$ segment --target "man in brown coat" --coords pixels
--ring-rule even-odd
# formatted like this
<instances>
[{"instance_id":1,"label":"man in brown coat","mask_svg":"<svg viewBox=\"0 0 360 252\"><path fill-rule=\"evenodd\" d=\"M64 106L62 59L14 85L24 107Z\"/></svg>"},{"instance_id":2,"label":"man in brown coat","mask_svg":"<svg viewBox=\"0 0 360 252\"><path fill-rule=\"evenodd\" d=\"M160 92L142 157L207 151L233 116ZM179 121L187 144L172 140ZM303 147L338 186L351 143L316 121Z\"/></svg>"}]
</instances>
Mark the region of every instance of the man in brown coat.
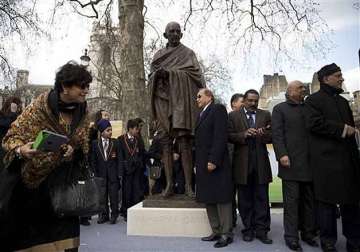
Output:
<instances>
[{"instance_id":1,"label":"man in brown coat","mask_svg":"<svg viewBox=\"0 0 360 252\"><path fill-rule=\"evenodd\" d=\"M179 24L175 22L171 22L166 27L164 36L168 41L166 48L159 50L155 55L151 64L151 72L149 76L149 82L151 94L152 119L158 121L162 130L167 133L165 137L161 142L163 143L163 154L162 161L164 162L167 184L163 194L165 197L171 195L173 191L172 174L172 145L175 138L179 146L185 178L185 193L189 196L194 196L191 188L192 170L191 142L193 137L196 121L199 111L196 105L196 96L199 89L205 87L204 81L200 67L194 52L179 42L183 35Z\"/></svg>"},{"instance_id":2,"label":"man in brown coat","mask_svg":"<svg viewBox=\"0 0 360 252\"><path fill-rule=\"evenodd\" d=\"M268 238L267 234L270 230L270 215L268 191L268 186L272 179L271 169L266 146L267 143L271 143L271 116L269 112L258 108L259 93L255 90L251 89L244 93L244 107L238 111L234 111L229 114L229 141L234 144L234 149L232 166L234 181L238 189L238 205L240 214L244 227L242 231L243 235L243 240L249 242L253 240L255 235L261 241L266 244L271 244L272 240Z\"/></svg>"}]
</instances>

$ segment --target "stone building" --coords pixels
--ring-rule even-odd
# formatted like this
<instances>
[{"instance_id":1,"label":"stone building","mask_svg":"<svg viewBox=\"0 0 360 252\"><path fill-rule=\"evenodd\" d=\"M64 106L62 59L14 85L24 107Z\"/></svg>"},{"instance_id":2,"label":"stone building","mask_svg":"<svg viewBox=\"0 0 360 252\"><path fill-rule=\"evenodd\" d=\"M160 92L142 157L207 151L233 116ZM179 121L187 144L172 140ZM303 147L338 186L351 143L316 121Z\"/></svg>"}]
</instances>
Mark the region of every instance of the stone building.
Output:
<instances>
[{"instance_id":1,"label":"stone building","mask_svg":"<svg viewBox=\"0 0 360 252\"><path fill-rule=\"evenodd\" d=\"M320 82L318 80L318 76L316 71L313 75L313 76L310 88L310 93L314 93L318 91L320 88Z\"/></svg>"},{"instance_id":2,"label":"stone building","mask_svg":"<svg viewBox=\"0 0 360 252\"><path fill-rule=\"evenodd\" d=\"M102 25L98 23L94 23L92 32L90 37L89 56L91 60L88 68L91 72L93 76L93 81L90 86L90 91L87 99L89 108L90 111L95 112L100 109L104 109L110 112L111 118L113 120L119 120L121 117L121 106L120 102L121 92L118 83L120 80L116 67L116 63L119 57L117 36L118 34L118 28L116 27Z\"/></svg>"},{"instance_id":3,"label":"stone building","mask_svg":"<svg viewBox=\"0 0 360 252\"><path fill-rule=\"evenodd\" d=\"M360 90L356 90L358 91L353 92L353 98L352 109L354 116L355 123L356 127L360 129Z\"/></svg>"},{"instance_id":4,"label":"stone building","mask_svg":"<svg viewBox=\"0 0 360 252\"><path fill-rule=\"evenodd\" d=\"M260 89L259 109L260 108L267 109L269 105L269 103L274 97L278 97L280 93L285 93L288 83L285 76L283 75L279 75L278 73L274 73L274 75L263 75L264 83Z\"/></svg>"},{"instance_id":5,"label":"stone building","mask_svg":"<svg viewBox=\"0 0 360 252\"><path fill-rule=\"evenodd\" d=\"M288 84L288 82L285 75L280 75L277 73L272 74L274 75L263 75L264 83L260 89L260 90L259 108L265 109L271 111L275 105L281 102L285 101L285 95ZM314 84L310 83L304 83L306 88L306 93L307 95L311 93L312 85Z\"/></svg>"},{"instance_id":6,"label":"stone building","mask_svg":"<svg viewBox=\"0 0 360 252\"><path fill-rule=\"evenodd\" d=\"M48 85L30 84L29 81L29 71L25 70L18 70L17 72L15 90L11 90L7 87L6 87L2 90L0 90L0 100L1 108L5 100L10 96L15 96L20 98L22 102L23 107L25 107L31 103L34 98L35 98L42 93L49 90L54 86L52 85Z\"/></svg>"}]
</instances>

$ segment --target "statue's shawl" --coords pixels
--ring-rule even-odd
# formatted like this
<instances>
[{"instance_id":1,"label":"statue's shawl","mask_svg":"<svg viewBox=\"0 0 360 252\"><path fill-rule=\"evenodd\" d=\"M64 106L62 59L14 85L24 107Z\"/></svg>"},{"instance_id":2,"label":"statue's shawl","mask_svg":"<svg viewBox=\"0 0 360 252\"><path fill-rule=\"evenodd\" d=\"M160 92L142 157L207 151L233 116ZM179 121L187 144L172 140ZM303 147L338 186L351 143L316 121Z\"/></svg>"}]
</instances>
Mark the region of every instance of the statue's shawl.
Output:
<instances>
[{"instance_id":1,"label":"statue's shawl","mask_svg":"<svg viewBox=\"0 0 360 252\"><path fill-rule=\"evenodd\" d=\"M28 106L18 118L13 122L2 143L3 148L7 151L4 161L6 168L10 164L15 157L15 151L16 147L21 146L29 142L34 141L36 137L41 130L49 130L60 134L67 135L70 139L69 144L75 149L81 149L83 153L87 155L89 148L88 144L89 124L87 113L82 118L71 135L67 132L64 125L59 124L59 120L52 112L48 103L48 92L42 94ZM62 163L61 154L53 152L43 152L30 159L25 159L21 168L22 179L25 185L29 188L35 188L57 167Z\"/></svg>"},{"instance_id":2,"label":"statue's shawl","mask_svg":"<svg viewBox=\"0 0 360 252\"><path fill-rule=\"evenodd\" d=\"M196 104L196 96L199 89L205 87L205 83L199 63L194 52L190 49L182 44L176 47L169 47L159 50L154 56L151 66L151 72L149 82L151 92L152 114L153 120L159 120L156 110L155 112L154 100L161 98L157 93L157 79L155 73L158 69L163 68L169 72L169 85L167 97L168 101L168 118L171 122L159 122L163 125L167 125L166 128L190 130L192 133L194 130L199 110Z\"/></svg>"}]
</instances>

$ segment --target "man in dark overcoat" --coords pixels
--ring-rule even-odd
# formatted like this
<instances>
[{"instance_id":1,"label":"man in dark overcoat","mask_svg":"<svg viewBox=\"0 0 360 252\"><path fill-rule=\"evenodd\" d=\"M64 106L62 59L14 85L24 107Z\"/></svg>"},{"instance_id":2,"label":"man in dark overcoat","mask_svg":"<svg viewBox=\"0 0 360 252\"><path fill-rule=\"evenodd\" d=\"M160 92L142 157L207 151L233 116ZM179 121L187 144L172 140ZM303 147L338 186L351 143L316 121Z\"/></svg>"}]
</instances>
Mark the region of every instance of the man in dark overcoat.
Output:
<instances>
[{"instance_id":1,"label":"man in dark overcoat","mask_svg":"<svg viewBox=\"0 0 360 252\"><path fill-rule=\"evenodd\" d=\"M261 241L266 244L271 244L272 240L268 238L267 234L270 230L270 213L268 192L269 184L272 180L271 168L266 144L271 142L271 116L269 112L258 108L259 93L255 90L251 89L244 94L244 107L238 111L234 111L229 114L229 141L234 144L234 150L232 162L232 166L234 181L238 188L238 206L240 214L244 227L242 231L243 235L243 240L249 242L253 240L255 236Z\"/></svg>"},{"instance_id":2,"label":"man in dark overcoat","mask_svg":"<svg viewBox=\"0 0 360 252\"><path fill-rule=\"evenodd\" d=\"M320 83L320 90L308 97L305 101L307 111L306 120L306 125L310 133L310 162L314 175L314 190L319 212L318 219L320 230L320 238L323 251L336 251L337 230L336 213L336 204L340 204L343 229L343 233L347 240L347 251L360 251L360 211L359 207L360 195L360 167L359 154L356 143L355 134L357 130L354 126L354 119L348 101L340 95L343 91L341 87L344 80L342 76L341 70L335 63L325 66L318 71L318 79Z\"/></svg>"},{"instance_id":3,"label":"man in dark overcoat","mask_svg":"<svg viewBox=\"0 0 360 252\"><path fill-rule=\"evenodd\" d=\"M196 197L197 201L205 204L210 224L213 232L210 236L201 238L204 241L217 241L213 246L217 248L226 246L233 241L232 234L232 190L233 190L227 145L227 120L228 120L226 108L220 104L214 104L214 98L212 92L207 89L201 89L197 95L197 104L202 110L195 129L196 185Z\"/></svg>"},{"instance_id":4,"label":"man in dark overcoat","mask_svg":"<svg viewBox=\"0 0 360 252\"><path fill-rule=\"evenodd\" d=\"M308 133L305 126L305 115L304 100L306 88L300 81L294 81L289 83L286 93L286 101L275 106L272 113L272 137L274 149L279 166L279 172L278 176L282 179L282 187L284 207L284 236L286 244L291 250L298 251L302 251L299 241L299 237L298 233L300 227L302 239L311 246L318 246L318 243L314 240L315 232L315 219L314 198L312 178L312 172L310 168L309 152Z\"/></svg>"}]
</instances>

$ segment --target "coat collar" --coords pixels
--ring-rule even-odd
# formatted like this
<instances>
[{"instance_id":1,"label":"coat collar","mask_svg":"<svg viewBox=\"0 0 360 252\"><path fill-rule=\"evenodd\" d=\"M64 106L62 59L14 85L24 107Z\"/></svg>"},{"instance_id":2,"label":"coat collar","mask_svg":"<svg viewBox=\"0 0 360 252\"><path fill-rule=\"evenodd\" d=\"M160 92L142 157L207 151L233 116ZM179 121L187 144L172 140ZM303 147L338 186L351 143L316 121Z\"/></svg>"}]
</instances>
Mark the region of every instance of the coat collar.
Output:
<instances>
[{"instance_id":1,"label":"coat collar","mask_svg":"<svg viewBox=\"0 0 360 252\"><path fill-rule=\"evenodd\" d=\"M287 98L285 102L290 105L296 106L303 105L305 104L303 103L305 102L297 103L292 100Z\"/></svg>"},{"instance_id":2,"label":"coat collar","mask_svg":"<svg viewBox=\"0 0 360 252\"><path fill-rule=\"evenodd\" d=\"M245 110L245 108L243 108L239 111L240 113L240 115L243 121L247 128L249 128L248 120ZM258 127L259 122L261 121L262 115L263 115L262 110L258 109L256 109L255 113L256 117L255 122L256 127Z\"/></svg>"},{"instance_id":3,"label":"coat collar","mask_svg":"<svg viewBox=\"0 0 360 252\"><path fill-rule=\"evenodd\" d=\"M322 83L320 83L320 90L321 90L332 96L340 95L340 94L344 92L344 90L340 88L335 88L326 84Z\"/></svg>"},{"instance_id":4,"label":"coat collar","mask_svg":"<svg viewBox=\"0 0 360 252\"><path fill-rule=\"evenodd\" d=\"M200 118L200 113L197 119L196 128L199 127L200 124L205 120L209 113L213 108L214 107L214 103L212 101L204 111L202 111L202 114Z\"/></svg>"}]
</instances>

